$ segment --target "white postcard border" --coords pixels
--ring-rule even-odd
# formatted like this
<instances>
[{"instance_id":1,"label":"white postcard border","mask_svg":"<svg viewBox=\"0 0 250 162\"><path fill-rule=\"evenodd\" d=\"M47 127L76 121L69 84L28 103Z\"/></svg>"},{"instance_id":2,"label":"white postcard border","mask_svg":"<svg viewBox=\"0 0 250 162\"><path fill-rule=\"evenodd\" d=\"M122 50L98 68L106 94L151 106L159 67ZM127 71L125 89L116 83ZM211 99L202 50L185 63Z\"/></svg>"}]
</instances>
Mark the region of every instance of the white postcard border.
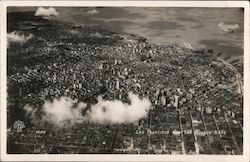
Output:
<instances>
[{"instance_id":1,"label":"white postcard border","mask_svg":"<svg viewBox=\"0 0 250 162\"><path fill-rule=\"evenodd\" d=\"M245 1L175 1L0 1L1 22L0 24L1 28L0 32L1 44L0 43L1 51L0 59L1 63L1 70L0 74L1 82L0 92L1 100L0 99L1 107L1 148L0 146L1 154L0 160L3 161L205 161L222 161L226 162L231 161L249 161L249 133L250 135L249 126L249 120L250 94L249 89L250 91L250 64L249 41L249 2ZM81 155L77 154L71 155L49 155L47 154L43 155L25 154L21 155L13 154L7 154L7 142L6 138L7 130L7 110L7 90L6 83L7 59L6 55L7 51L6 39L7 25L7 6L58 6L56 7L65 6L63 7L70 6L108 6L128 6L151 7L211 7L215 8L234 7L240 7L244 8L244 84L244 122L243 155L121 155L111 154L107 155L101 154L85 154Z\"/></svg>"}]
</instances>

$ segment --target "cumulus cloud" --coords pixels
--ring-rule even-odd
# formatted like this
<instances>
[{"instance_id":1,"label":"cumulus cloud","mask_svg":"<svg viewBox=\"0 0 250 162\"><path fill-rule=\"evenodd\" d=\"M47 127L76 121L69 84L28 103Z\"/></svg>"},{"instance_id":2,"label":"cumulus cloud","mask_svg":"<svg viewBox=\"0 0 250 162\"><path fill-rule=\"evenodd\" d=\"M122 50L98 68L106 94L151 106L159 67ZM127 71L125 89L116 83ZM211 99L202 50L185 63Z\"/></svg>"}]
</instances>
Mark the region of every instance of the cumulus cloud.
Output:
<instances>
[{"instance_id":1,"label":"cumulus cloud","mask_svg":"<svg viewBox=\"0 0 250 162\"><path fill-rule=\"evenodd\" d=\"M38 7L36 11L35 16L49 17L52 16L58 16L59 14L56 10L56 9L52 7L46 8L42 7Z\"/></svg>"},{"instance_id":2,"label":"cumulus cloud","mask_svg":"<svg viewBox=\"0 0 250 162\"><path fill-rule=\"evenodd\" d=\"M35 109L30 105L28 104L23 107L23 108L26 112L25 116L33 120L30 121L34 124L37 124L38 121L37 120L35 114L37 111L37 109Z\"/></svg>"},{"instance_id":3,"label":"cumulus cloud","mask_svg":"<svg viewBox=\"0 0 250 162\"><path fill-rule=\"evenodd\" d=\"M33 36L34 35L30 34L27 36L26 36L23 34L19 34L18 32L14 31L10 33L7 33L7 45L8 47L9 43L15 42L16 43L20 43L22 44L31 39Z\"/></svg>"},{"instance_id":4,"label":"cumulus cloud","mask_svg":"<svg viewBox=\"0 0 250 162\"><path fill-rule=\"evenodd\" d=\"M64 126L66 124L74 124L76 121L84 119L83 118L83 116L81 114L82 110L86 107L86 104L82 103L75 105L75 101L70 98L66 97L62 97L59 99L54 99L53 102L45 102L44 106L43 106L42 110L44 113L43 117L42 115L42 120L52 124L54 124L60 127L60 126Z\"/></svg>"},{"instance_id":5,"label":"cumulus cloud","mask_svg":"<svg viewBox=\"0 0 250 162\"><path fill-rule=\"evenodd\" d=\"M104 124L109 123L107 124L118 123L133 123L146 116L151 106L151 104L149 100L145 98L141 100L139 97L134 94L130 93L128 95L129 101L130 99L131 104L124 103L119 100L107 101L104 100L100 98L98 99L98 103L92 106L90 110L90 111L87 112L87 116L88 120L95 123Z\"/></svg>"},{"instance_id":6,"label":"cumulus cloud","mask_svg":"<svg viewBox=\"0 0 250 162\"><path fill-rule=\"evenodd\" d=\"M239 25L237 24L226 24L223 22L219 22L221 23L217 24L218 28L225 32L231 32L231 33L238 29L239 27Z\"/></svg>"},{"instance_id":7,"label":"cumulus cloud","mask_svg":"<svg viewBox=\"0 0 250 162\"><path fill-rule=\"evenodd\" d=\"M23 108L26 112L25 116L27 117L28 115L32 115L34 118L35 109L34 111L33 107L28 104L23 107Z\"/></svg>"},{"instance_id":8,"label":"cumulus cloud","mask_svg":"<svg viewBox=\"0 0 250 162\"><path fill-rule=\"evenodd\" d=\"M25 114L33 114L28 117L31 117L33 122L42 123L46 122L58 127L66 126L70 126L78 122L86 122L86 121L99 124L114 124L129 123L133 123L144 117L146 117L149 110L151 106L151 102L146 98L142 99L135 95L136 94L129 93L128 97L131 103L125 103L119 100L104 100L98 96L98 103L94 104L88 110L85 115L82 115L82 111L87 107L87 103L79 102L67 97L61 97L60 99L56 99L51 102L46 101L41 110L43 115L39 118L33 115L36 111L37 110L28 105L23 108L27 113ZM42 122L37 122L39 119Z\"/></svg>"},{"instance_id":9,"label":"cumulus cloud","mask_svg":"<svg viewBox=\"0 0 250 162\"><path fill-rule=\"evenodd\" d=\"M95 15L100 13L100 11L96 9L91 9L93 10L88 10L86 13L89 15Z\"/></svg>"}]
</instances>

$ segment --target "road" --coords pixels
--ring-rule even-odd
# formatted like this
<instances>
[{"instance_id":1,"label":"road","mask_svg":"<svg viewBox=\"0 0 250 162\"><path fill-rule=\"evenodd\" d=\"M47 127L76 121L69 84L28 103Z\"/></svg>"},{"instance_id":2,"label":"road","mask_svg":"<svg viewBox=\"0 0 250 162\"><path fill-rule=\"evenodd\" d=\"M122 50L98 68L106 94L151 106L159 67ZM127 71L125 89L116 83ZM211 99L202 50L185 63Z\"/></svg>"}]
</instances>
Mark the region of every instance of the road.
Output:
<instances>
[{"instance_id":1,"label":"road","mask_svg":"<svg viewBox=\"0 0 250 162\"><path fill-rule=\"evenodd\" d=\"M232 70L235 72L237 78L237 82L240 92L241 95L243 95L243 88L242 90L243 86L241 75L233 65L223 59L219 57L217 59L222 62Z\"/></svg>"}]
</instances>

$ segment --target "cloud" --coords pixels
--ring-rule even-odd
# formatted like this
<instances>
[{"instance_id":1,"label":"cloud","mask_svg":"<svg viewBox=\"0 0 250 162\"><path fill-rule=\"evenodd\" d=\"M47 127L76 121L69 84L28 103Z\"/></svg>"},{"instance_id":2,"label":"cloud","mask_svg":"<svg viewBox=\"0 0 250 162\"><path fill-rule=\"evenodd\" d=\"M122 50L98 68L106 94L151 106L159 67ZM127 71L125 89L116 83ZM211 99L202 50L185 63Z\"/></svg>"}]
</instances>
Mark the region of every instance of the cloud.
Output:
<instances>
[{"instance_id":1,"label":"cloud","mask_svg":"<svg viewBox=\"0 0 250 162\"><path fill-rule=\"evenodd\" d=\"M133 123L144 117L146 117L151 106L151 103L147 98L141 99L136 95L129 92L128 97L129 101L130 99L130 104L123 102L119 100L104 100L100 97L98 97L98 103L91 105L90 109L88 109L85 115L82 115L83 110L86 109L87 105L86 103L80 102L67 97L62 97L58 99L53 100L53 102L46 101L42 107L41 112L42 112L40 117L34 115L37 110L28 105L23 108L26 112L26 114L33 114L29 116L32 120L33 123L48 123L58 127L67 126L71 126L77 122L90 122L100 124L114 124L129 123Z\"/></svg>"},{"instance_id":2,"label":"cloud","mask_svg":"<svg viewBox=\"0 0 250 162\"><path fill-rule=\"evenodd\" d=\"M151 104L149 100L145 98L141 100L139 97L134 94L130 93L128 95L129 101L130 99L131 104L124 103L120 100L106 101L100 98L98 99L98 103L92 106L91 107L90 111L87 112L87 116L88 120L95 123L103 124L107 124L128 123L133 123L146 116L151 106Z\"/></svg>"},{"instance_id":3,"label":"cloud","mask_svg":"<svg viewBox=\"0 0 250 162\"><path fill-rule=\"evenodd\" d=\"M70 125L75 123L79 120L83 120L83 116L81 114L82 110L86 107L86 104L80 102L80 103L76 105L74 100L70 99L72 98L64 97L59 98L61 99L54 99L53 102L47 102L47 100L43 106L42 110L44 113L43 117L42 115L42 120L49 123L56 125L60 127L66 125L64 124L68 124Z\"/></svg>"},{"instance_id":4,"label":"cloud","mask_svg":"<svg viewBox=\"0 0 250 162\"><path fill-rule=\"evenodd\" d=\"M36 11L35 16L40 16L47 17L54 16L58 16L59 14L56 10L56 9L52 7L46 8L42 7L38 7Z\"/></svg>"},{"instance_id":5,"label":"cloud","mask_svg":"<svg viewBox=\"0 0 250 162\"><path fill-rule=\"evenodd\" d=\"M238 29L239 27L239 25L237 24L225 24L224 22L220 22L217 26L218 26L218 28L225 32L230 32L231 33Z\"/></svg>"},{"instance_id":6,"label":"cloud","mask_svg":"<svg viewBox=\"0 0 250 162\"><path fill-rule=\"evenodd\" d=\"M34 125L35 124L39 123L36 118L35 114L37 111L37 109L34 109L31 105L27 104L23 107L23 108L26 112L25 116L33 120L31 121Z\"/></svg>"},{"instance_id":7,"label":"cloud","mask_svg":"<svg viewBox=\"0 0 250 162\"><path fill-rule=\"evenodd\" d=\"M18 32L14 31L10 33L7 33L7 46L9 46L9 43L15 42L16 43L20 43L22 44L31 39L33 36L34 35L30 34L27 36L26 36L23 34L19 34Z\"/></svg>"},{"instance_id":8,"label":"cloud","mask_svg":"<svg viewBox=\"0 0 250 162\"><path fill-rule=\"evenodd\" d=\"M88 10L86 13L89 15L95 15L100 13L100 11L95 9L91 9L93 10Z\"/></svg>"},{"instance_id":9,"label":"cloud","mask_svg":"<svg viewBox=\"0 0 250 162\"><path fill-rule=\"evenodd\" d=\"M26 116L27 117L28 115L32 115L30 116L34 117L35 109L34 111L33 107L28 104L26 105L25 105L23 109L26 111L25 117Z\"/></svg>"}]
</instances>

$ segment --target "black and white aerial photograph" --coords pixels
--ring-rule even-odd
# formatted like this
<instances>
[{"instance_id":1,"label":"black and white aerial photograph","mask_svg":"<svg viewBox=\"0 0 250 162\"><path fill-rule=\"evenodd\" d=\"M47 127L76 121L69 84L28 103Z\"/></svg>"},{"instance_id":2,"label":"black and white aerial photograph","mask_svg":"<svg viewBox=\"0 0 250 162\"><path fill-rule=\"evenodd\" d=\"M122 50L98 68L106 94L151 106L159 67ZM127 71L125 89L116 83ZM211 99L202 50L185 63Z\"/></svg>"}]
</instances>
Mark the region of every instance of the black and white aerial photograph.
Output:
<instances>
[{"instance_id":1,"label":"black and white aerial photograph","mask_svg":"<svg viewBox=\"0 0 250 162\"><path fill-rule=\"evenodd\" d=\"M236 7L225 8L221 7L163 7L121 6L98 6L9 6L6 10L7 19L6 46L7 50L6 95L6 111L7 115L6 148L7 154L154 154L177 155L243 155L243 141L244 125L243 121L244 49L244 8Z\"/></svg>"}]
</instances>

